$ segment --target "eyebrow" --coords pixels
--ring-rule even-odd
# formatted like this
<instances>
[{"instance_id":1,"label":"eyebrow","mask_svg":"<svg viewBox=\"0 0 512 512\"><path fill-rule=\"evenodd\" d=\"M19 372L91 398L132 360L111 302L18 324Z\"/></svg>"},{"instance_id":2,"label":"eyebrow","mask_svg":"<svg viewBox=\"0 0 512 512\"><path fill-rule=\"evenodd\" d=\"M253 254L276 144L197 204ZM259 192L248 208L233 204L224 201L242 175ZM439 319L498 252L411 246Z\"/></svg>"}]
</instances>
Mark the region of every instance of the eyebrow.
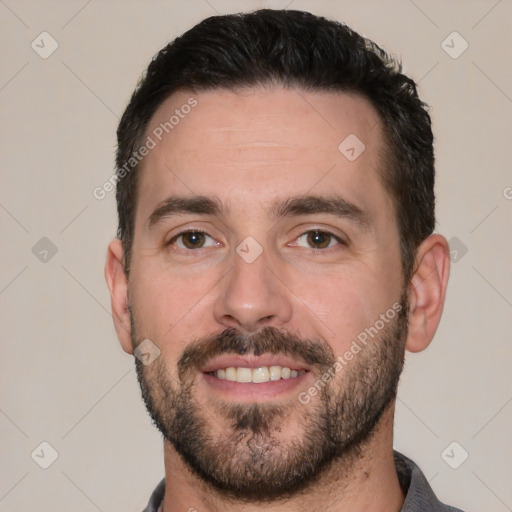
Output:
<instances>
[{"instance_id":1,"label":"eyebrow","mask_svg":"<svg viewBox=\"0 0 512 512\"><path fill-rule=\"evenodd\" d=\"M170 197L165 200L152 212L147 221L147 229L151 229L157 223L167 218L180 214L220 215L224 210L220 201L216 198L205 196L193 196L191 197Z\"/></svg>"},{"instance_id":2,"label":"eyebrow","mask_svg":"<svg viewBox=\"0 0 512 512\"><path fill-rule=\"evenodd\" d=\"M279 202L274 205L271 210L271 216L277 219L291 216L308 215L323 213L346 219L356 224L362 229L367 230L371 227L370 219L367 213L355 204L339 196L335 195L327 196L308 195L293 197Z\"/></svg>"},{"instance_id":3,"label":"eyebrow","mask_svg":"<svg viewBox=\"0 0 512 512\"><path fill-rule=\"evenodd\" d=\"M277 220L288 217L323 213L346 219L356 224L364 230L368 230L371 225L368 215L357 205L339 196L333 196L304 195L289 198L275 202L270 209L270 219ZM190 214L219 216L228 210L218 198L209 196L194 196L188 197L174 196L166 199L151 213L146 223L148 230L164 219L181 214Z\"/></svg>"}]
</instances>

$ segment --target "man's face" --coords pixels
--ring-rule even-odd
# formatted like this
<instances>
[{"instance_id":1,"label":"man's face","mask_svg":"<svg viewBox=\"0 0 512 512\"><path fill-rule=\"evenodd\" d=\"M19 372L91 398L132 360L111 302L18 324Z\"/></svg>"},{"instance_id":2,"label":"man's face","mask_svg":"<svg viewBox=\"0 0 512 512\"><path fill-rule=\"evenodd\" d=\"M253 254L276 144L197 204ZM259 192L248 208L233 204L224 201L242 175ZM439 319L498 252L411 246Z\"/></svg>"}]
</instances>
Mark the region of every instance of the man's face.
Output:
<instances>
[{"instance_id":1,"label":"man's face","mask_svg":"<svg viewBox=\"0 0 512 512\"><path fill-rule=\"evenodd\" d=\"M168 441L198 475L215 487L249 499L266 499L299 489L335 460L368 440L384 409L392 402L401 368L407 327L406 308L398 316L389 313L397 303L404 302L398 232L392 200L381 183L383 138L378 115L366 100L345 94L313 93L276 88L271 90L255 89L238 93L222 90L193 94L176 92L156 112L146 133L158 142L145 158L141 169L129 283L129 301L132 308L132 335L134 346L148 338L160 349L160 356L148 367L138 362L139 377L148 409ZM153 132L179 109L182 117L159 142ZM193 109L180 109L192 96L198 103Z\"/></svg>"}]
</instances>

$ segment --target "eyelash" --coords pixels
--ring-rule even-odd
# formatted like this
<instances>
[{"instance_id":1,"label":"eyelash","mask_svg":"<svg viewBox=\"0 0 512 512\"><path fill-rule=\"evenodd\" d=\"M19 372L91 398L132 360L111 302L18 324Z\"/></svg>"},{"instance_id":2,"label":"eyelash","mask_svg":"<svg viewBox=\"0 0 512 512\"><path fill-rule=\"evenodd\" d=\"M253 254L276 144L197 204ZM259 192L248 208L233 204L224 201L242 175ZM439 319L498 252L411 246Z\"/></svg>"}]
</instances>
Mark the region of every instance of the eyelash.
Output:
<instances>
[{"instance_id":1,"label":"eyelash","mask_svg":"<svg viewBox=\"0 0 512 512\"><path fill-rule=\"evenodd\" d=\"M347 246L347 242L338 236L334 234L329 231L321 229L309 229L299 235L294 241L298 240L303 237L311 233L317 233L331 237L331 241L334 240L338 243L336 244L342 246ZM205 231L198 229L188 229L177 234L170 239L165 245L167 246L171 246L179 239L185 235L193 233L201 234L205 235L213 240L216 240ZM308 247L314 251L320 251L325 252L330 249L334 247L318 248ZM198 251L206 247L200 247L196 249L186 248L177 248L188 252ZM220 243L216 241L217 245ZM291 244L287 244L288 246Z\"/></svg>"}]
</instances>

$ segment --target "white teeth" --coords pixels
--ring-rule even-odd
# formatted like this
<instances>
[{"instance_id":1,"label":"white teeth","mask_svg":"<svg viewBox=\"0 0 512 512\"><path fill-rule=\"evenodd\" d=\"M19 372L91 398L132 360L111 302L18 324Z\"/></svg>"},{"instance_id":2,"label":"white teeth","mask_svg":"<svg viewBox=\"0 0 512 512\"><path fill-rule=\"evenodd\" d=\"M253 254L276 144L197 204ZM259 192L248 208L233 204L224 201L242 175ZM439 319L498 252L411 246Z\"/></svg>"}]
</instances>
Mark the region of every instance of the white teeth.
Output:
<instances>
[{"instance_id":1,"label":"white teeth","mask_svg":"<svg viewBox=\"0 0 512 512\"><path fill-rule=\"evenodd\" d=\"M280 366L272 366L269 368L270 376L270 380L273 381L279 380L281 379L282 371L281 373L282 367Z\"/></svg>"},{"instance_id":2,"label":"white teeth","mask_svg":"<svg viewBox=\"0 0 512 512\"><path fill-rule=\"evenodd\" d=\"M261 367L252 370L252 382L256 383L267 382L271 379L270 378L269 369L266 367Z\"/></svg>"},{"instance_id":3,"label":"white teeth","mask_svg":"<svg viewBox=\"0 0 512 512\"><path fill-rule=\"evenodd\" d=\"M305 373L305 370L292 370L288 367L274 366L264 366L256 368L236 367L230 367L212 372L214 376L220 379L231 381L235 381L243 383L261 383L283 379L297 378L299 376Z\"/></svg>"},{"instance_id":4,"label":"white teeth","mask_svg":"<svg viewBox=\"0 0 512 512\"><path fill-rule=\"evenodd\" d=\"M252 372L250 368L245 368L239 367L236 374L237 378L237 382L251 382L252 380Z\"/></svg>"},{"instance_id":5,"label":"white teeth","mask_svg":"<svg viewBox=\"0 0 512 512\"><path fill-rule=\"evenodd\" d=\"M237 379L237 372L236 368L232 367L228 367L225 371L225 379L231 381L236 381Z\"/></svg>"}]
</instances>

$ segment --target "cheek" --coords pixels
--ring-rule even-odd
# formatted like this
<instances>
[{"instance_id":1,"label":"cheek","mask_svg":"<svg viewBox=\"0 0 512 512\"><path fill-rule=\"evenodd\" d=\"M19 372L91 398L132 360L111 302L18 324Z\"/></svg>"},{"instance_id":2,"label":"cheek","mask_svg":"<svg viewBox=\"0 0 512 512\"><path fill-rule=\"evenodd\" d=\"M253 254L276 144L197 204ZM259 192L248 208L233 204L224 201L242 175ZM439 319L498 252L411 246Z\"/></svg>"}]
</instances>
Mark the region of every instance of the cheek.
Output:
<instances>
[{"instance_id":1,"label":"cheek","mask_svg":"<svg viewBox=\"0 0 512 512\"><path fill-rule=\"evenodd\" d=\"M198 333L198 327L204 319L205 309L213 309L212 298L212 291L219 279L210 273L204 273L200 276L186 277L168 269L153 265L148 261L146 265L135 268L132 278L132 286L134 306L137 312L137 319L141 335L155 339L167 344L169 340L188 341ZM176 347L175 343L171 344Z\"/></svg>"},{"instance_id":2,"label":"cheek","mask_svg":"<svg viewBox=\"0 0 512 512\"><path fill-rule=\"evenodd\" d=\"M323 278L320 285L318 278L310 280L301 278L293 288L304 306L304 310L309 317L308 321L304 322L304 327L314 336L318 336L328 341L334 351L338 355L345 352L357 335L369 326L373 324L386 309L385 304L386 298L382 296L383 287L374 281L346 273L348 274L342 277L333 275Z\"/></svg>"}]
</instances>

